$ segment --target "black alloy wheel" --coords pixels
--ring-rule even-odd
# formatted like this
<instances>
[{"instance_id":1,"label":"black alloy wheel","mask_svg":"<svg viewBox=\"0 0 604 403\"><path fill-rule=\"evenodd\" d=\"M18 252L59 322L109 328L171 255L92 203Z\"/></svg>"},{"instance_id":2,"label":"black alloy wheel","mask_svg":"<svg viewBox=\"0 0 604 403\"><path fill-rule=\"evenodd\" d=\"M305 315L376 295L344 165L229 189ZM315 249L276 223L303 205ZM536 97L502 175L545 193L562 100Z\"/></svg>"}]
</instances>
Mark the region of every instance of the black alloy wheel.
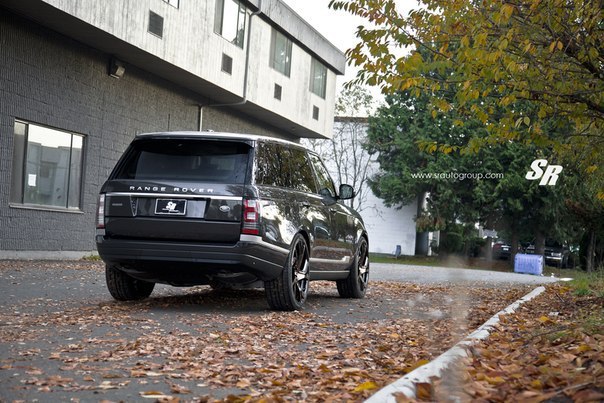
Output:
<instances>
[{"instance_id":1,"label":"black alloy wheel","mask_svg":"<svg viewBox=\"0 0 604 403\"><path fill-rule=\"evenodd\" d=\"M359 299L364 297L368 286L369 276L369 261L368 244L366 238L361 238L357 247L353 264L350 269L349 275L346 279L337 281L337 287L340 296L346 298L355 298Z\"/></svg>"},{"instance_id":2,"label":"black alloy wheel","mask_svg":"<svg viewBox=\"0 0 604 403\"><path fill-rule=\"evenodd\" d=\"M309 249L306 240L301 234L297 234L292 241L289 254L286 261L282 274L275 279L265 282L265 290L268 303L272 309L287 311L291 311L301 309L307 298L310 279Z\"/></svg>"}]
</instances>

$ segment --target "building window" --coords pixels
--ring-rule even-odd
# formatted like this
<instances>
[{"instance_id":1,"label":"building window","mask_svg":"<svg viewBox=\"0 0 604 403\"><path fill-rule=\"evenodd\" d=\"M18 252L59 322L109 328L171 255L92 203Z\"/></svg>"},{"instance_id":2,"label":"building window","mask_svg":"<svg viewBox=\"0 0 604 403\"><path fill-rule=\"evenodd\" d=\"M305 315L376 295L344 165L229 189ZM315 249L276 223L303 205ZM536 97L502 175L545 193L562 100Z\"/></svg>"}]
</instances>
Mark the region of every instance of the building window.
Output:
<instances>
[{"instance_id":1,"label":"building window","mask_svg":"<svg viewBox=\"0 0 604 403\"><path fill-rule=\"evenodd\" d=\"M84 136L20 121L15 121L13 167L11 193L11 202L25 205L46 206L69 209L81 209L81 202Z\"/></svg>"},{"instance_id":2,"label":"building window","mask_svg":"<svg viewBox=\"0 0 604 403\"><path fill-rule=\"evenodd\" d=\"M311 62L310 90L310 91L324 99L326 94L326 89L327 69L322 63L312 57Z\"/></svg>"},{"instance_id":3,"label":"building window","mask_svg":"<svg viewBox=\"0 0 604 403\"><path fill-rule=\"evenodd\" d=\"M179 8L179 0L162 0L165 2L176 8Z\"/></svg>"},{"instance_id":4,"label":"building window","mask_svg":"<svg viewBox=\"0 0 604 403\"><path fill-rule=\"evenodd\" d=\"M319 113L320 111L318 107L317 106L313 106L312 114L312 118L315 120L319 120Z\"/></svg>"},{"instance_id":5,"label":"building window","mask_svg":"<svg viewBox=\"0 0 604 403\"><path fill-rule=\"evenodd\" d=\"M270 64L272 68L280 72L288 77L290 76L291 68L292 46L292 41L274 28L272 31L271 44L271 55Z\"/></svg>"},{"instance_id":6,"label":"building window","mask_svg":"<svg viewBox=\"0 0 604 403\"><path fill-rule=\"evenodd\" d=\"M214 31L232 43L241 48L244 47L245 32L246 26L247 10L243 3L239 0L217 0L216 4L214 26Z\"/></svg>"},{"instance_id":7,"label":"building window","mask_svg":"<svg viewBox=\"0 0 604 403\"><path fill-rule=\"evenodd\" d=\"M149 19L148 32L149 32L161 38L163 37L163 25L164 21L163 17L153 12L154 11L149 11Z\"/></svg>"}]
</instances>

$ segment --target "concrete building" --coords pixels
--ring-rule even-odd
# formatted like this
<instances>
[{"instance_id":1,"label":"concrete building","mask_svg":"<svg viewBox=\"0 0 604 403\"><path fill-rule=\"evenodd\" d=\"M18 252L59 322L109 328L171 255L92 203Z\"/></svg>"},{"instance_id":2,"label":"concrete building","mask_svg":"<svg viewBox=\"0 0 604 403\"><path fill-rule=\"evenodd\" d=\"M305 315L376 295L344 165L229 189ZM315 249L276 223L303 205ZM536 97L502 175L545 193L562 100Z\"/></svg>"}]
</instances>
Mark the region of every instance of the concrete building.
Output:
<instances>
[{"instance_id":1,"label":"concrete building","mask_svg":"<svg viewBox=\"0 0 604 403\"><path fill-rule=\"evenodd\" d=\"M126 146L137 133L170 130L207 130L241 132L274 136L296 141L302 137L328 138L332 133L336 76L344 73L345 56L280 0L81 0L3 0L0 6L0 257L75 257L93 252L94 218L98 190Z\"/></svg>"}]
</instances>

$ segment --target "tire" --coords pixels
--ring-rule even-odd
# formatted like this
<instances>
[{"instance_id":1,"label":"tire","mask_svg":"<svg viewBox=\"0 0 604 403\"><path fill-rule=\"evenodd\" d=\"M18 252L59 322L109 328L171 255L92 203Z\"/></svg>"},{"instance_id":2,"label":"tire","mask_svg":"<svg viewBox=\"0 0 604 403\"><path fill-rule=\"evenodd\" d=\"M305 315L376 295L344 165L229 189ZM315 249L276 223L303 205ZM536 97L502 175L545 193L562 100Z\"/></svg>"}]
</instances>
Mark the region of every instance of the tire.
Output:
<instances>
[{"instance_id":1,"label":"tire","mask_svg":"<svg viewBox=\"0 0 604 403\"><path fill-rule=\"evenodd\" d=\"M337 281L337 287L339 295L344 298L352 298L359 299L364 298L368 286L369 272L369 265L368 244L366 238L361 238L357 247L354 262L350 269L349 275L346 279Z\"/></svg>"},{"instance_id":2,"label":"tire","mask_svg":"<svg viewBox=\"0 0 604 403\"><path fill-rule=\"evenodd\" d=\"M139 280L132 277L121 270L116 266L106 265L106 281L108 289L113 298L120 301L140 300L149 297L153 290L156 283Z\"/></svg>"},{"instance_id":3,"label":"tire","mask_svg":"<svg viewBox=\"0 0 604 403\"><path fill-rule=\"evenodd\" d=\"M291 311L298 310L302 308L307 298L310 278L309 261L309 250L308 245L305 239L301 234L297 234L292 241L289 253L281 275L272 280L265 281L265 292L268 303L271 309L283 311Z\"/></svg>"}]
</instances>

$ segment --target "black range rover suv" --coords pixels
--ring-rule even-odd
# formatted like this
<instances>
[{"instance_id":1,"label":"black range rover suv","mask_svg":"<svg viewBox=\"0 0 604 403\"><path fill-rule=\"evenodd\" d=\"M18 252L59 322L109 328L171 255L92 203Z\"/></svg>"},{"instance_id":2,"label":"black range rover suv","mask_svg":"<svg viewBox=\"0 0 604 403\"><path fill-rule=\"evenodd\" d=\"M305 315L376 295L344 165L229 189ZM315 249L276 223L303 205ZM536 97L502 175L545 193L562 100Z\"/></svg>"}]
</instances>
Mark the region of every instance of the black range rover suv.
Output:
<instances>
[{"instance_id":1,"label":"black range rover suv","mask_svg":"<svg viewBox=\"0 0 604 403\"><path fill-rule=\"evenodd\" d=\"M208 132L168 132L138 135L125 152L101 190L98 206L96 241L99 254L106 264L106 282L111 295L118 300L132 300L149 297L156 283L186 286L209 284L214 287L231 286L264 286L270 308L281 310L295 310L303 307L311 280L334 280L341 297L362 298L365 294L369 277L368 236L360 215L339 201L355 197L350 185L341 185L337 192L324 164L316 154L297 144L266 137Z\"/></svg>"}]
</instances>

